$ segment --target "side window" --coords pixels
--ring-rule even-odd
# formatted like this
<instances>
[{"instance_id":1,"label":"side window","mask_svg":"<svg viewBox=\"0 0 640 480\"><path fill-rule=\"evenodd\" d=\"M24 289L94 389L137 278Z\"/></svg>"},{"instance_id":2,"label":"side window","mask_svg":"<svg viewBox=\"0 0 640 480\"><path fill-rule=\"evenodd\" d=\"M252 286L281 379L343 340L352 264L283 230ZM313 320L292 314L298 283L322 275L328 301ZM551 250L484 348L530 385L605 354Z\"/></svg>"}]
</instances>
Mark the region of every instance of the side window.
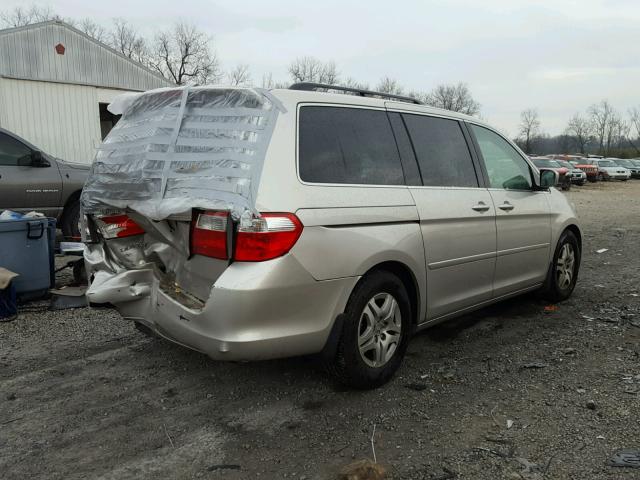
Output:
<instances>
[{"instance_id":1,"label":"side window","mask_svg":"<svg viewBox=\"0 0 640 480\"><path fill-rule=\"evenodd\" d=\"M31 149L21 142L10 136L0 132L0 166L18 166L18 160L24 157L31 155Z\"/></svg>"},{"instance_id":2,"label":"side window","mask_svg":"<svg viewBox=\"0 0 640 480\"><path fill-rule=\"evenodd\" d=\"M532 189L532 181L530 169L527 163L522 157L507 141L495 133L485 128L470 124L471 128L474 133L482 154L488 174L490 186L492 188L527 190Z\"/></svg>"},{"instance_id":3,"label":"side window","mask_svg":"<svg viewBox=\"0 0 640 480\"><path fill-rule=\"evenodd\" d=\"M404 177L397 147L386 112L375 110L339 107L305 106L300 109L299 128L299 161L300 177L303 181L321 183L395 185L404 185Z\"/></svg>"},{"instance_id":4,"label":"side window","mask_svg":"<svg viewBox=\"0 0 640 480\"><path fill-rule=\"evenodd\" d=\"M403 117L414 147L423 181L424 186L475 187L479 186L470 152L459 123L454 120L419 115L404 114Z\"/></svg>"}]
</instances>

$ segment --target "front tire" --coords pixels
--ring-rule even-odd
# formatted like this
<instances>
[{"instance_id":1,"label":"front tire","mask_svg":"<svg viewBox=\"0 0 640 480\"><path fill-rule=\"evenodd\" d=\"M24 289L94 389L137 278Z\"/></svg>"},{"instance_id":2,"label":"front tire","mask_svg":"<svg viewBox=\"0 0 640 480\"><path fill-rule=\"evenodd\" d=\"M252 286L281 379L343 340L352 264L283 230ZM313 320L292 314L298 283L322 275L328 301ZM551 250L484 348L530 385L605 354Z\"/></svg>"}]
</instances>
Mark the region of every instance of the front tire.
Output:
<instances>
[{"instance_id":1,"label":"front tire","mask_svg":"<svg viewBox=\"0 0 640 480\"><path fill-rule=\"evenodd\" d=\"M79 241L81 236L79 224L80 220L80 203L79 199L76 199L65 208L61 222L61 228L63 235L66 240L75 240Z\"/></svg>"},{"instance_id":2,"label":"front tire","mask_svg":"<svg viewBox=\"0 0 640 480\"><path fill-rule=\"evenodd\" d=\"M549 301L558 302L565 300L570 297L575 287L579 271L581 256L581 252L578 240L573 232L569 230L565 230L559 239L543 290L545 296Z\"/></svg>"},{"instance_id":3,"label":"front tire","mask_svg":"<svg viewBox=\"0 0 640 480\"><path fill-rule=\"evenodd\" d=\"M397 276L387 271L381 270L370 273L359 282L352 293L344 313L342 330L334 358L327 362L327 370L337 381L347 386L358 389L373 389L389 381L398 369L406 352L411 333L412 321L412 310L408 295L402 282Z\"/></svg>"}]
</instances>

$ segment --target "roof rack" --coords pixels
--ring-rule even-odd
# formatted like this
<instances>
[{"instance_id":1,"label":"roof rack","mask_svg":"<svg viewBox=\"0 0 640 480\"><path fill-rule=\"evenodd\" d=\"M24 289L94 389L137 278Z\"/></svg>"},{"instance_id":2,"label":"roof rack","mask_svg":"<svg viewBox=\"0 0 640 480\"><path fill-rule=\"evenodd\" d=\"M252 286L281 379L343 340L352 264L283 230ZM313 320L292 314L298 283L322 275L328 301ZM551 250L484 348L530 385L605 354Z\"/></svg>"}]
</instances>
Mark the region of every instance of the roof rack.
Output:
<instances>
[{"instance_id":1,"label":"roof rack","mask_svg":"<svg viewBox=\"0 0 640 480\"><path fill-rule=\"evenodd\" d=\"M422 102L416 99L411 97L380 92L348 87L328 84L309 82L293 83L288 89L295 90L311 91L328 90L333 90L352 94L363 97L377 97L385 99L397 100L415 104L422 104Z\"/></svg>"}]
</instances>

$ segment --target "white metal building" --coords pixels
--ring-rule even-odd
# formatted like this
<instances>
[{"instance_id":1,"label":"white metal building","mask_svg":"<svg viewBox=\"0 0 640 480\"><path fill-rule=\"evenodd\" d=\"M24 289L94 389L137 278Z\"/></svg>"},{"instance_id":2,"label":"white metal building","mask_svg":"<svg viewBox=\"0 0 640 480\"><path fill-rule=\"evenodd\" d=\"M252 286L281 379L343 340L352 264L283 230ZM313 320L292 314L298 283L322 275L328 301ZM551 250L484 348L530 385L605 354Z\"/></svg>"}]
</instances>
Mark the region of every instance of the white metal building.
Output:
<instances>
[{"instance_id":1,"label":"white metal building","mask_svg":"<svg viewBox=\"0 0 640 480\"><path fill-rule=\"evenodd\" d=\"M0 30L0 126L19 135L48 153L65 160L88 163L93 160L95 149L117 120L106 108L115 96L126 91L140 91L172 85L161 76L62 21L49 21L16 28Z\"/></svg>"}]
</instances>

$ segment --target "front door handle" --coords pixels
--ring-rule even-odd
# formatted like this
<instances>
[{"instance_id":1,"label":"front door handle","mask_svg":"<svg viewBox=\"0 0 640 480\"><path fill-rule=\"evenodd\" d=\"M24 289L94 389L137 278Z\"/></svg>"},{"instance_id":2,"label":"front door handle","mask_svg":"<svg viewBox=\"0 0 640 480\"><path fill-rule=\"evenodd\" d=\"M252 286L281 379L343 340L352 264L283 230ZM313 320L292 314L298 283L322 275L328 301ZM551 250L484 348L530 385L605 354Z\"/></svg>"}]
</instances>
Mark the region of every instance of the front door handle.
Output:
<instances>
[{"instance_id":1,"label":"front door handle","mask_svg":"<svg viewBox=\"0 0 640 480\"><path fill-rule=\"evenodd\" d=\"M484 212L489 210L491 208L483 202L481 200L478 204L471 207L474 211L480 212Z\"/></svg>"},{"instance_id":2,"label":"front door handle","mask_svg":"<svg viewBox=\"0 0 640 480\"><path fill-rule=\"evenodd\" d=\"M504 211L510 211L514 209L514 206L508 202L506 200L503 204L498 207L499 208Z\"/></svg>"}]
</instances>

